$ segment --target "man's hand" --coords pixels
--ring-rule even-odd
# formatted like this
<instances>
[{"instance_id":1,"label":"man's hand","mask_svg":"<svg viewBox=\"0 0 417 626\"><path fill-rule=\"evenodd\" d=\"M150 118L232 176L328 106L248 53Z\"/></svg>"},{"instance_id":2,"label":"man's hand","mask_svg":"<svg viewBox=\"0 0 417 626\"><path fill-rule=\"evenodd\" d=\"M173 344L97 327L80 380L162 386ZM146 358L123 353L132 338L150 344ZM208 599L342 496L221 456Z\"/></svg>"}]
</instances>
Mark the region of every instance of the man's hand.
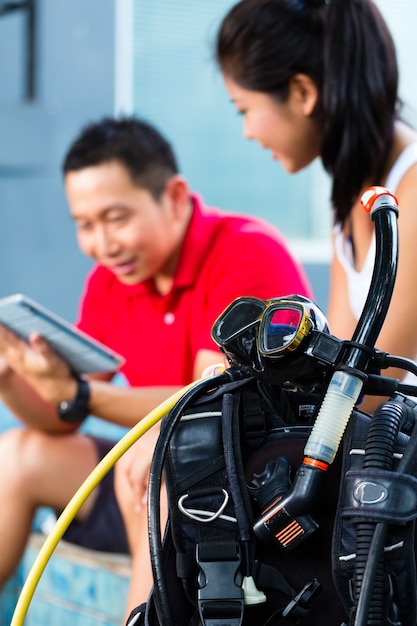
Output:
<instances>
[{"instance_id":1,"label":"man's hand","mask_svg":"<svg viewBox=\"0 0 417 626\"><path fill-rule=\"evenodd\" d=\"M227 363L218 363L209 366L204 369L201 376L203 378L215 377L216 376L223 373L228 365Z\"/></svg>"},{"instance_id":2,"label":"man's hand","mask_svg":"<svg viewBox=\"0 0 417 626\"><path fill-rule=\"evenodd\" d=\"M46 340L36 332L30 336L29 343L23 340L4 326L0 325L0 377L6 374L9 368L22 377L45 401L55 404L63 400L73 398L76 392L77 385L66 362L53 351Z\"/></svg>"},{"instance_id":3,"label":"man's hand","mask_svg":"<svg viewBox=\"0 0 417 626\"><path fill-rule=\"evenodd\" d=\"M11 368L7 362L4 358L0 357L0 386L5 382L7 382L8 377L12 371Z\"/></svg>"}]
</instances>

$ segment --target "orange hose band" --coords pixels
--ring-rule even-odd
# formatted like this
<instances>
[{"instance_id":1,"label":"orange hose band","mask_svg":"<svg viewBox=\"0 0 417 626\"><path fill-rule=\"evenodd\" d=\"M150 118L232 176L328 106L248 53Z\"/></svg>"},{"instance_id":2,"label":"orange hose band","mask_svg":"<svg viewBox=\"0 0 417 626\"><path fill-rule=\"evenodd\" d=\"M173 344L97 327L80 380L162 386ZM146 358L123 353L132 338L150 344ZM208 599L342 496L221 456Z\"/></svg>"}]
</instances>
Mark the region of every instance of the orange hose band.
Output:
<instances>
[{"instance_id":1,"label":"orange hose band","mask_svg":"<svg viewBox=\"0 0 417 626\"><path fill-rule=\"evenodd\" d=\"M319 469L323 471L327 471L329 464L323 461L322 461L308 457L305 457L303 461L303 465L305 465Z\"/></svg>"}]
</instances>

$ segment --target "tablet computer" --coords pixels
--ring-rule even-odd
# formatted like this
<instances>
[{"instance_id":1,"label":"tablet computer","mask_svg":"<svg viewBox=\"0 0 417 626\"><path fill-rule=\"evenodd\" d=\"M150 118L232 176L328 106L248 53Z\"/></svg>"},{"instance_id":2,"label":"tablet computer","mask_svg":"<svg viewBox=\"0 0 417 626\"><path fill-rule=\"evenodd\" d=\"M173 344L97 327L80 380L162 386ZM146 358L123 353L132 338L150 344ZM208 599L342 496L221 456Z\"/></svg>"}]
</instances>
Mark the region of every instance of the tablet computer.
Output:
<instances>
[{"instance_id":1,"label":"tablet computer","mask_svg":"<svg viewBox=\"0 0 417 626\"><path fill-rule=\"evenodd\" d=\"M124 358L104 345L51 312L26 296L19 293L0 299L0 322L26 341L32 333L37 332L47 340L52 348L66 361L75 373L99 373L116 371L124 362Z\"/></svg>"}]
</instances>

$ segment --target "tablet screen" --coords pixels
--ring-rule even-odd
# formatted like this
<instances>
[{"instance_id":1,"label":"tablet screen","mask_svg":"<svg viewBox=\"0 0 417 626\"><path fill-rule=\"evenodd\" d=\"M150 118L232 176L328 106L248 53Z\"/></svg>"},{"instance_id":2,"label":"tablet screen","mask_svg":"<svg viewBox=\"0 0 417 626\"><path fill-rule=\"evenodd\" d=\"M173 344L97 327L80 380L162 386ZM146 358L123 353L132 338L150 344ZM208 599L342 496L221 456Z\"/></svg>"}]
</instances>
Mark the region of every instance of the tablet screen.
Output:
<instances>
[{"instance_id":1,"label":"tablet screen","mask_svg":"<svg viewBox=\"0 0 417 626\"><path fill-rule=\"evenodd\" d=\"M52 348L67 361L73 371L79 374L86 373L110 372L118 370L125 360L121 356L59 317L29 298L20 293L0 299L0 322L12 330L26 341L33 332L37 332L47 339Z\"/></svg>"}]
</instances>

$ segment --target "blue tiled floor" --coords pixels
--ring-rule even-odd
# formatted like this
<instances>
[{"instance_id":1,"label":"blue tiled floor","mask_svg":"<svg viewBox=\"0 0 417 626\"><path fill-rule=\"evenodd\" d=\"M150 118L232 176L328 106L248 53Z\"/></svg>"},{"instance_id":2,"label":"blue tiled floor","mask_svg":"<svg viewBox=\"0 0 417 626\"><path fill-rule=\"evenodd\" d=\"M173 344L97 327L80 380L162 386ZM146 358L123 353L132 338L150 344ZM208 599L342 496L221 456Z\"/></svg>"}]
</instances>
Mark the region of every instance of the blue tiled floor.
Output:
<instances>
[{"instance_id":1,"label":"blue tiled floor","mask_svg":"<svg viewBox=\"0 0 417 626\"><path fill-rule=\"evenodd\" d=\"M10 624L16 604L22 585L22 581L20 571L18 571L15 576L8 581L0 594L0 624L5 626Z\"/></svg>"},{"instance_id":2,"label":"blue tiled floor","mask_svg":"<svg viewBox=\"0 0 417 626\"><path fill-rule=\"evenodd\" d=\"M129 559L125 556L107 555L77 548L72 545L62 542L52 556L43 573L30 603L24 624L28 626L110 626L121 626L126 602L129 578ZM44 538L34 534L16 575L0 596L0 624L4 625L9 624L15 608L20 588L27 576Z\"/></svg>"}]
</instances>

